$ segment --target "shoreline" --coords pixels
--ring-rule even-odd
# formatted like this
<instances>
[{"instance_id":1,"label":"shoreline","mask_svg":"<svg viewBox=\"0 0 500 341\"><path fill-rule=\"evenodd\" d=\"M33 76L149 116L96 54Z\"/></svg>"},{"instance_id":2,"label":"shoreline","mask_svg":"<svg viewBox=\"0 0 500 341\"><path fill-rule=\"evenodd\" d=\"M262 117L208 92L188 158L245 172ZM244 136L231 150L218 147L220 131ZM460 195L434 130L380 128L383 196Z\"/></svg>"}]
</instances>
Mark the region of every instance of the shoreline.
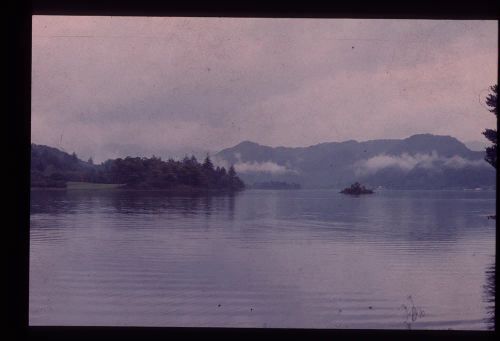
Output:
<instances>
[{"instance_id":1,"label":"shoreline","mask_svg":"<svg viewBox=\"0 0 500 341\"><path fill-rule=\"evenodd\" d=\"M30 186L30 190L38 191L43 190L55 190L62 191L67 190L71 191L78 190L105 190L122 191L165 192L179 192L183 193L196 192L228 192L232 193L251 190L254 191L310 191L339 191L338 189L326 188L312 188L290 189L267 189L247 188L240 190L229 190L207 189L143 189L122 187L92 188L78 188L56 187L34 187ZM455 191L456 192L496 192L496 189L484 189L480 190L460 189L379 189L378 191L373 193L374 194L378 192L403 191L414 191L437 192Z\"/></svg>"},{"instance_id":2,"label":"shoreline","mask_svg":"<svg viewBox=\"0 0 500 341\"><path fill-rule=\"evenodd\" d=\"M125 187L123 184L118 186L85 186L63 187L30 187L30 191L102 191L125 192L159 192L175 194L233 194L238 193L246 189L239 190L217 189L211 189L185 188L165 189L161 189L133 188Z\"/></svg>"},{"instance_id":3,"label":"shoreline","mask_svg":"<svg viewBox=\"0 0 500 341\"><path fill-rule=\"evenodd\" d=\"M278 189L266 188L253 188L249 186L245 188L236 190L211 188L200 188L185 186L181 186L174 188L166 188L162 189L158 188L138 188L128 187L124 184L95 183L85 182L68 181L65 187L46 187L30 186L30 190L40 191L41 190L59 190L57 191L67 190L71 191L78 190L102 190L125 191L141 191L183 193L234 193L247 190L264 191L309 191L313 190L330 191L339 191L339 188L282 188ZM443 192L447 191L466 192L485 192L496 191L495 188L474 189L464 188L454 188L422 189L410 188L406 189L396 188L392 189L388 188L378 188L373 194L378 192L401 191L420 191L427 192L436 191Z\"/></svg>"}]
</instances>

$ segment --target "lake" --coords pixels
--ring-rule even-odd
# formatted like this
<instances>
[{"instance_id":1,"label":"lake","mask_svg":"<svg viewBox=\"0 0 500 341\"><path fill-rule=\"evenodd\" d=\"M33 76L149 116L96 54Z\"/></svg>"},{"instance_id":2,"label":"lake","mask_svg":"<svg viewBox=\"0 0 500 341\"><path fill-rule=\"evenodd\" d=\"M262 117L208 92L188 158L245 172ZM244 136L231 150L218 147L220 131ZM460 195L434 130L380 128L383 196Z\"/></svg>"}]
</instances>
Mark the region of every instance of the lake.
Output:
<instances>
[{"instance_id":1,"label":"lake","mask_svg":"<svg viewBox=\"0 0 500 341\"><path fill-rule=\"evenodd\" d=\"M344 196L333 190L248 190L232 195L196 196L172 196L164 192L112 190L31 190L29 325L239 327L298 328L467 329L488 329L489 311L485 289L487 269L495 263L495 221L486 218L495 211L495 191L379 191L372 195L357 197Z\"/></svg>"}]
</instances>

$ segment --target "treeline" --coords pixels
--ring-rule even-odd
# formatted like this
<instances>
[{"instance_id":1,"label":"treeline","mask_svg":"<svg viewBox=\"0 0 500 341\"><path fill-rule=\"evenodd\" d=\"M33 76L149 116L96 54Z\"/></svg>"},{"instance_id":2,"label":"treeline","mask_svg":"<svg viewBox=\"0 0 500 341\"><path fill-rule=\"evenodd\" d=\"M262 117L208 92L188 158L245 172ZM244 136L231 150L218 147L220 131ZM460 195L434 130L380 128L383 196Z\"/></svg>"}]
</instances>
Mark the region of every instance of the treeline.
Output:
<instances>
[{"instance_id":1,"label":"treeline","mask_svg":"<svg viewBox=\"0 0 500 341\"><path fill-rule=\"evenodd\" d=\"M94 165L92 161L85 162L77 158L76 154L70 155L54 148L32 144L31 159L31 186L36 187L65 187L66 181L81 181L99 183L123 184L126 188L141 189L165 189L178 190L199 189L236 191L244 189L245 185L237 175L233 165L227 170L223 167L215 167L208 156L201 164L194 156L186 157L182 160L178 161L171 159L164 161L154 156L150 158L142 157L130 157L108 160L99 165Z\"/></svg>"},{"instance_id":2,"label":"treeline","mask_svg":"<svg viewBox=\"0 0 500 341\"><path fill-rule=\"evenodd\" d=\"M52 147L41 145L31 144L31 164L30 171L32 187L66 187L66 181L89 181L96 180L96 168L93 164L80 160L75 153L69 154Z\"/></svg>"},{"instance_id":3,"label":"treeline","mask_svg":"<svg viewBox=\"0 0 500 341\"><path fill-rule=\"evenodd\" d=\"M127 187L141 189L172 189L195 188L213 189L236 190L240 190L244 188L244 183L236 174L234 167L230 166L228 170L223 167L215 167L208 156L204 159L203 163L199 163L194 156L186 157L181 161L171 159L164 161L154 156L150 158L129 157L106 161L103 165L103 173L108 177L105 182L109 183L126 184Z\"/></svg>"}]
</instances>

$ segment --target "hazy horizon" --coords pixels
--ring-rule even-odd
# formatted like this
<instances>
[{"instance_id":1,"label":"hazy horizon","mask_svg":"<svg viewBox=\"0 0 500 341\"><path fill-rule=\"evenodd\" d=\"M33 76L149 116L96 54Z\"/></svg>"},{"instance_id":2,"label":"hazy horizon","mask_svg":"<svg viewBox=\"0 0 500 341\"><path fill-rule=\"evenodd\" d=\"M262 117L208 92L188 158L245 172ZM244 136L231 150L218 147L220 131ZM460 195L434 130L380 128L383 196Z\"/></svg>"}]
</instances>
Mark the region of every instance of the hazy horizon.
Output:
<instances>
[{"instance_id":1,"label":"hazy horizon","mask_svg":"<svg viewBox=\"0 0 500 341\"><path fill-rule=\"evenodd\" d=\"M224 147L219 150L209 151L203 150L200 148L190 153L186 152L182 154L173 154L175 153L161 155L157 154L138 154L140 153L122 155L117 157L128 157L126 156L135 157L139 156L142 157L149 157L153 156L160 157L163 159L180 159L186 156L190 157L194 156L198 159L204 158L208 154L212 159L218 153L224 150L229 149L245 142L254 143L261 146L276 148L305 148L327 143L341 143L349 141L353 141L360 143L378 140L385 140L383 139L359 140L351 139L338 141L324 141L313 145L297 146L286 146L284 145L270 146L257 142L258 141L243 140L233 145ZM462 141L458 139L457 140L465 145L470 151L484 151L484 148L480 148L480 146L489 146L488 142L476 141ZM399 139L384 139L387 140L402 140L417 135L425 135L429 133L422 133L420 134L415 134ZM113 158L109 158L102 160L97 160L93 158L93 162L100 163ZM72 150L65 150L62 148L60 150L69 154L77 151ZM215 159L216 163L226 166L228 166L219 160ZM78 158L84 161L88 159L77 154ZM430 134L436 136L448 136L454 138L454 136L448 135L444 135ZM50 147L59 148L53 145L46 145ZM37 143L31 142L38 145L45 145Z\"/></svg>"},{"instance_id":2,"label":"hazy horizon","mask_svg":"<svg viewBox=\"0 0 500 341\"><path fill-rule=\"evenodd\" d=\"M32 97L31 137L33 143L49 145L78 155L82 159L92 158L97 162L128 155L180 157L186 154L202 155L217 152L246 140L269 146L304 147L326 142L339 142L349 140L399 139L422 133L453 136L462 142L486 142L481 133L484 129L496 126L495 118L483 103L489 87L497 81L497 21L330 19L88 17L33 16Z\"/></svg>"}]
</instances>

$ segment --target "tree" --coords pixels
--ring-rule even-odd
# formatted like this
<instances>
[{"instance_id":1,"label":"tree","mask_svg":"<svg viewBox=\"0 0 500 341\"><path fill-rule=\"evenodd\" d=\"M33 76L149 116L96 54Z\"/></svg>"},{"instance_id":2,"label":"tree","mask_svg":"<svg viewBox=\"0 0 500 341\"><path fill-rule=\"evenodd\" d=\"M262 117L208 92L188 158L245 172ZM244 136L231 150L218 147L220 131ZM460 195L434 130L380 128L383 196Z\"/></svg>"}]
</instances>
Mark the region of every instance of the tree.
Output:
<instances>
[{"instance_id":1,"label":"tree","mask_svg":"<svg viewBox=\"0 0 500 341\"><path fill-rule=\"evenodd\" d=\"M486 153L485 160L489 163L496 169L497 167L497 129L485 129L482 134L492 143L492 146L486 148ZM490 87L491 92L486 99L486 103L490 109L487 109L491 112L498 118L498 84L497 84Z\"/></svg>"},{"instance_id":2,"label":"tree","mask_svg":"<svg viewBox=\"0 0 500 341\"><path fill-rule=\"evenodd\" d=\"M214 170L214 166L212 162L209 157L208 152L207 155L204 161L202 166L206 171L213 172Z\"/></svg>"},{"instance_id":3,"label":"tree","mask_svg":"<svg viewBox=\"0 0 500 341\"><path fill-rule=\"evenodd\" d=\"M99 165L95 165L91 157L87 164L79 162L76 153L68 154L49 147L32 145L31 154L31 185L35 187L64 187L67 181L88 181L100 183L112 183L123 184L129 188L140 189L159 189L190 190L195 189L233 191L244 189L244 185L237 175L233 166L229 173L222 167L215 167L209 156L206 157L203 163L199 163L195 156L185 157L181 162L170 158L166 161L154 155L150 158L142 157L128 157L107 160Z\"/></svg>"},{"instance_id":4,"label":"tree","mask_svg":"<svg viewBox=\"0 0 500 341\"><path fill-rule=\"evenodd\" d=\"M229 169L227 174L229 178L229 185L230 189L235 190L239 190L244 188L245 187L243 182L236 174L236 172L233 165L231 165Z\"/></svg>"},{"instance_id":5,"label":"tree","mask_svg":"<svg viewBox=\"0 0 500 341\"><path fill-rule=\"evenodd\" d=\"M234 178L236 175L236 173L233 165L231 165L229 169L227 174L228 174L230 178Z\"/></svg>"}]
</instances>

